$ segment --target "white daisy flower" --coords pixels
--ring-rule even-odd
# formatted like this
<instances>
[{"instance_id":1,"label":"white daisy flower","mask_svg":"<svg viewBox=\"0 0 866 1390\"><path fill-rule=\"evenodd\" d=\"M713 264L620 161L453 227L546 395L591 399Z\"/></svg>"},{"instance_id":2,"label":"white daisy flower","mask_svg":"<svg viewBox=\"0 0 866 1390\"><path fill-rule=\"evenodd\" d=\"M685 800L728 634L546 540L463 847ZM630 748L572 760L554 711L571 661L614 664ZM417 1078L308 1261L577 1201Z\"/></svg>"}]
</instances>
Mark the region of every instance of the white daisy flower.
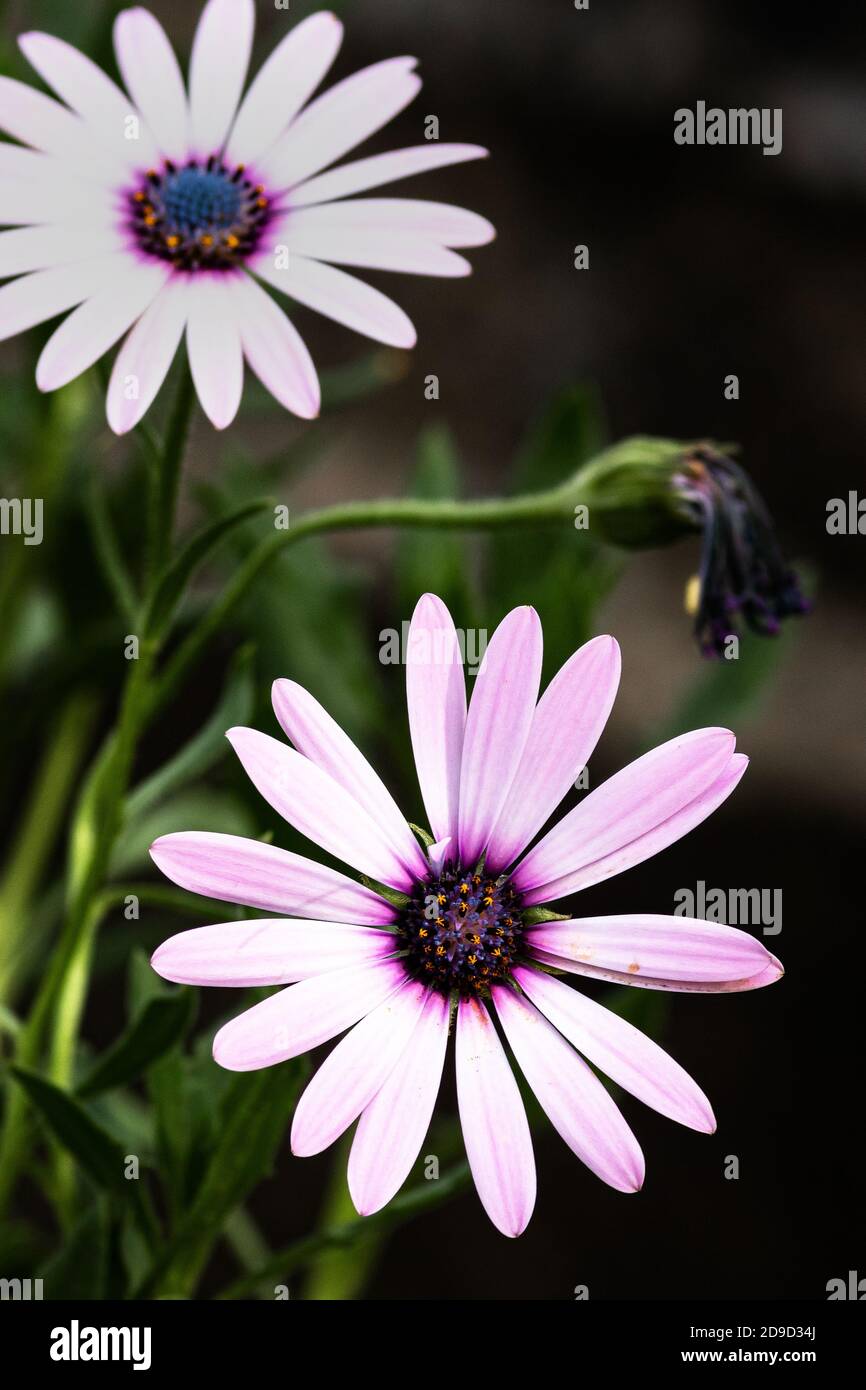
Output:
<instances>
[{"instance_id":1,"label":"white daisy flower","mask_svg":"<svg viewBox=\"0 0 866 1390\"><path fill-rule=\"evenodd\" d=\"M0 128L20 144L0 143L0 226L0 279L0 340L72 310L50 338L37 364L37 384L47 392L68 384L126 335L113 367L107 400L108 423L120 435L137 424L154 401L184 335L200 405L218 430L232 423L241 401L244 359L278 402L303 419L316 417L321 402L317 373L302 338L263 284L380 343L408 349L417 341L413 324L394 301L336 265L446 277L469 275L471 266L455 249L485 244L496 234L485 218L435 201L348 197L429 169L483 157L486 151L474 145L430 143L329 167L407 107L422 87L412 57L391 58L356 73L309 101L338 54L343 26L330 12L316 13L289 31L243 94L254 32L255 0L207 0L194 38L187 91L176 56L160 23L144 8L125 9L115 21L114 48L128 95L82 53L51 35L31 31L18 40L28 60L61 101L7 77L0 77Z\"/></svg>"}]
</instances>

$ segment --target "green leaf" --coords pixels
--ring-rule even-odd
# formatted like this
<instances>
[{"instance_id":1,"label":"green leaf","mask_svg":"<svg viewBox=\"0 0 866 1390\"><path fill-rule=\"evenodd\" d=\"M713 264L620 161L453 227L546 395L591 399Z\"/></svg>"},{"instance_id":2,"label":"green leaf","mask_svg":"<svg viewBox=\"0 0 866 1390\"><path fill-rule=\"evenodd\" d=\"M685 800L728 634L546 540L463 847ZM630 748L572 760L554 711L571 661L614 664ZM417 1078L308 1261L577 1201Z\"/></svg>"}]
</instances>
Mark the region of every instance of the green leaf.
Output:
<instances>
[{"instance_id":1,"label":"green leaf","mask_svg":"<svg viewBox=\"0 0 866 1390\"><path fill-rule=\"evenodd\" d=\"M223 539L243 523L271 508L272 502L265 500L245 504L233 512L208 526L191 540L169 566L163 575L145 617L144 628L148 636L160 638L164 635L194 573Z\"/></svg>"},{"instance_id":2,"label":"green leaf","mask_svg":"<svg viewBox=\"0 0 866 1390\"><path fill-rule=\"evenodd\" d=\"M409 824L410 828L418 837L427 850L436 843L432 835L421 827L411 822Z\"/></svg>"},{"instance_id":3,"label":"green leaf","mask_svg":"<svg viewBox=\"0 0 866 1390\"><path fill-rule=\"evenodd\" d=\"M106 1191L122 1192L128 1185L124 1177L124 1156L119 1145L91 1117L83 1105L75 1098L35 1073L13 1066L9 1072L23 1088L32 1104L60 1144L69 1151L96 1185Z\"/></svg>"},{"instance_id":4,"label":"green leaf","mask_svg":"<svg viewBox=\"0 0 866 1390\"><path fill-rule=\"evenodd\" d=\"M125 828L112 853L110 873L113 878L121 878L151 865L149 849L154 840L166 834L182 831L197 830L255 837L255 825L252 815L240 798L235 793L203 788L181 792L153 809Z\"/></svg>"},{"instance_id":5,"label":"green leaf","mask_svg":"<svg viewBox=\"0 0 866 1390\"><path fill-rule=\"evenodd\" d=\"M162 1056L184 1037L192 1022L198 1002L193 991L181 988L168 996L150 1000L133 1020L127 1031L102 1054L77 1088L78 1097L85 1098L130 1082L140 1077L152 1063Z\"/></svg>"},{"instance_id":6,"label":"green leaf","mask_svg":"<svg viewBox=\"0 0 866 1390\"><path fill-rule=\"evenodd\" d=\"M50 1300L96 1300L106 1298L109 1261L110 1221L108 1202L100 1197L84 1214L58 1251L41 1267L40 1274L44 1282L44 1297Z\"/></svg>"},{"instance_id":7,"label":"green leaf","mask_svg":"<svg viewBox=\"0 0 866 1390\"><path fill-rule=\"evenodd\" d=\"M543 907L532 907L524 911L522 915L524 925L528 927L537 925L543 922L570 920L570 914L559 914Z\"/></svg>"},{"instance_id":8,"label":"green leaf","mask_svg":"<svg viewBox=\"0 0 866 1390\"><path fill-rule=\"evenodd\" d=\"M185 785L201 777L211 770L230 749L225 734L230 727L249 722L254 705L255 691L253 676L253 648L249 645L239 650L232 662L218 705L205 725L178 753L134 790L127 800L126 813L127 824L131 824Z\"/></svg>"},{"instance_id":9,"label":"green leaf","mask_svg":"<svg viewBox=\"0 0 866 1390\"><path fill-rule=\"evenodd\" d=\"M224 1097L217 1140L209 1164L194 1199L180 1221L176 1233L138 1296L190 1297L229 1215L234 1211L261 1180L270 1173L308 1066L304 1059L297 1059L258 1072L237 1074Z\"/></svg>"}]
</instances>

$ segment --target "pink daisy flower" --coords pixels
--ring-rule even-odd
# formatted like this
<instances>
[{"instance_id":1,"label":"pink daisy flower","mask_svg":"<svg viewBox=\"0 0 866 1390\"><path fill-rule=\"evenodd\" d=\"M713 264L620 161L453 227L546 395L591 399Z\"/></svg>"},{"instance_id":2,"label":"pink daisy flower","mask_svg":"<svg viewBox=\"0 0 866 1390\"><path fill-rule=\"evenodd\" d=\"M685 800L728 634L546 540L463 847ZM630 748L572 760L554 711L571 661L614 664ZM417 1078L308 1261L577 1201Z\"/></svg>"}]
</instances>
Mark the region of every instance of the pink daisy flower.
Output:
<instances>
[{"instance_id":1,"label":"pink daisy flower","mask_svg":"<svg viewBox=\"0 0 866 1390\"><path fill-rule=\"evenodd\" d=\"M618 644L604 635L576 651L538 701L543 639L537 613L527 606L510 612L490 640L468 707L456 630L442 601L426 594L415 608L406 651L409 723L420 788L434 842L424 851L387 790L358 749L309 693L287 679L273 685L274 714L293 747L256 730L237 728L227 734L254 786L293 827L369 880L365 885L294 853L239 837L192 833L167 835L151 847L161 871L185 889L287 917L202 927L171 937L154 954L153 967L169 981L216 986L289 985L219 1029L213 1044L214 1059L229 1070L259 1069L303 1053L349 1029L305 1088L294 1117L291 1146L296 1155L318 1154L358 1121L348 1165L349 1191L361 1215L384 1207L405 1181L425 1139L440 1084L452 1017L460 1120L471 1171L482 1203L495 1226L509 1237L524 1231L534 1206L537 1181L529 1125L499 1030L554 1127L577 1156L606 1183L627 1193L643 1185L644 1159L634 1135L588 1061L655 1110L699 1132L716 1127L708 1099L677 1062L627 1022L559 979L553 971L673 992L723 992L759 988L780 978L782 967L761 943L743 931L701 920L648 914L550 921L532 910L595 884L654 855L703 821L734 790L748 763L726 729L703 728L660 745L597 787L526 852L588 761L611 710L621 672ZM397 905L369 884L370 880L403 897Z\"/></svg>"},{"instance_id":2,"label":"pink daisy flower","mask_svg":"<svg viewBox=\"0 0 866 1390\"><path fill-rule=\"evenodd\" d=\"M401 348L414 346L416 333L406 314L386 296L337 265L453 278L470 274L470 264L454 250L488 243L495 230L476 214L438 202L351 196L421 172L485 156L477 145L429 143L329 168L408 106L422 86L412 57L398 57L367 67L310 101L341 47L342 25L330 12L314 14L287 33L243 95L254 32L255 0L207 0L193 42L187 93L176 56L159 22L142 7L124 10L114 29L115 56L129 95L78 50L47 33L29 32L18 40L27 59L62 102L5 76L0 77L0 128L21 144L0 143L0 224L14 229L0 233L0 278L18 277L0 289L0 340L73 309L50 339L37 364L37 384L48 392L70 382L126 336L115 361L107 398L109 425L123 434L141 419L158 393L184 334L197 396L215 428L224 429L235 417L242 395L244 360L278 401L303 419L316 417L321 402L317 375L305 343L264 285L378 342Z\"/></svg>"}]
</instances>

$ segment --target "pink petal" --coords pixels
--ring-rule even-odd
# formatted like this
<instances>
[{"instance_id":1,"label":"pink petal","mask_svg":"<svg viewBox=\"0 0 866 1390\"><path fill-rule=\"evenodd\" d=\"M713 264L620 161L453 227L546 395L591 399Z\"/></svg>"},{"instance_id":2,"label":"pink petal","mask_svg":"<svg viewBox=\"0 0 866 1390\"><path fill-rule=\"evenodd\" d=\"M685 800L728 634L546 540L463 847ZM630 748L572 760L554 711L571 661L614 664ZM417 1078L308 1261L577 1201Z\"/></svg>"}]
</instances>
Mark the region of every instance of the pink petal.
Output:
<instances>
[{"instance_id":1,"label":"pink petal","mask_svg":"<svg viewBox=\"0 0 866 1390\"><path fill-rule=\"evenodd\" d=\"M286 215L269 228L265 247L251 267L260 274L263 259L276 265L278 249L282 261L298 256L357 267L445 278L463 278L471 273L472 267L464 258L424 235L387 227L356 230L334 226L310 225L310 214L319 209L302 209Z\"/></svg>"},{"instance_id":2,"label":"pink petal","mask_svg":"<svg viewBox=\"0 0 866 1390\"><path fill-rule=\"evenodd\" d=\"M248 164L259 159L274 143L305 104L331 67L342 41L343 27L334 14L320 12L310 16L290 30L263 65L245 96L227 145L227 159L232 163Z\"/></svg>"},{"instance_id":3,"label":"pink petal","mask_svg":"<svg viewBox=\"0 0 866 1390\"><path fill-rule=\"evenodd\" d=\"M164 836L151 845L151 857L164 875L187 891L269 912L350 923L384 926L395 921L395 909L383 898L332 869L301 856L258 841L216 833L182 832Z\"/></svg>"},{"instance_id":4,"label":"pink petal","mask_svg":"<svg viewBox=\"0 0 866 1390\"><path fill-rule=\"evenodd\" d=\"M731 792L746 764L731 766L735 737L723 728L697 730L657 747L607 780L574 808L523 859L512 876L527 905L555 900L633 866L668 845L706 817Z\"/></svg>"},{"instance_id":5,"label":"pink petal","mask_svg":"<svg viewBox=\"0 0 866 1390\"><path fill-rule=\"evenodd\" d=\"M291 1132L291 1147L294 1155L305 1157L321 1152L337 1139L358 1116L385 1082L409 1044L424 1007L426 991L417 982L408 982L362 1019L333 1050L307 1086L297 1105Z\"/></svg>"},{"instance_id":6,"label":"pink petal","mask_svg":"<svg viewBox=\"0 0 866 1390\"><path fill-rule=\"evenodd\" d=\"M166 377L184 333L188 313L187 280L183 277L172 277L130 332L116 357L107 394L107 415L110 426L119 435L125 434L141 420L155 398Z\"/></svg>"},{"instance_id":7,"label":"pink petal","mask_svg":"<svg viewBox=\"0 0 866 1390\"><path fill-rule=\"evenodd\" d=\"M754 987L746 983L766 973L774 959L759 940L736 928L692 918L654 914L633 915L629 914L549 923L528 929L525 942L530 949L570 963L566 968L576 973L589 973L631 984L640 983L662 988L684 982L697 983L712 989L735 982L742 988Z\"/></svg>"},{"instance_id":8,"label":"pink petal","mask_svg":"<svg viewBox=\"0 0 866 1390\"><path fill-rule=\"evenodd\" d=\"M322 238L338 235L348 240L370 234L403 235L421 238L442 246L457 248L475 247L489 243L495 236L495 230L489 222L474 212L446 204L398 198L378 199L356 199L322 204L293 211L288 222L292 237L304 236L311 246L319 244Z\"/></svg>"},{"instance_id":9,"label":"pink petal","mask_svg":"<svg viewBox=\"0 0 866 1390\"><path fill-rule=\"evenodd\" d=\"M291 201L294 207L306 206L328 202L441 167L487 157L488 151L480 147L467 144L432 143L381 154L350 163L316 177L293 189Z\"/></svg>"},{"instance_id":10,"label":"pink petal","mask_svg":"<svg viewBox=\"0 0 866 1390\"><path fill-rule=\"evenodd\" d=\"M233 275L214 273L189 277L188 289L187 345L191 373L202 408L216 429L225 429L232 423L239 409L243 387L243 351Z\"/></svg>"},{"instance_id":11,"label":"pink petal","mask_svg":"<svg viewBox=\"0 0 866 1390\"><path fill-rule=\"evenodd\" d=\"M30 63L45 81L86 124L91 140L109 150L123 165L149 167L159 159L160 152L146 124L139 118L137 128L130 126L128 118L139 116L131 101L101 69L76 48L50 34L32 32L19 35L19 46ZM128 136L133 129L135 138Z\"/></svg>"},{"instance_id":12,"label":"pink petal","mask_svg":"<svg viewBox=\"0 0 866 1390\"><path fill-rule=\"evenodd\" d=\"M291 986L255 1005L222 1027L213 1040L213 1056L218 1064L231 1071L257 1070L302 1054L342 1032L379 1005L405 983L405 970L400 962L378 962L325 973Z\"/></svg>"},{"instance_id":13,"label":"pink petal","mask_svg":"<svg viewBox=\"0 0 866 1390\"><path fill-rule=\"evenodd\" d=\"M307 758L275 739L251 729L236 728L228 731L227 736L252 782L272 807L301 833L341 860L380 882L402 890L411 888L413 880L377 823L336 781Z\"/></svg>"},{"instance_id":14,"label":"pink petal","mask_svg":"<svg viewBox=\"0 0 866 1390\"><path fill-rule=\"evenodd\" d=\"M469 1165L481 1201L491 1221L505 1236L516 1237L526 1228L535 1205L536 1175L530 1132L519 1090L487 1009L478 1001L469 999L459 1003L456 1033L456 1070L459 1113Z\"/></svg>"},{"instance_id":15,"label":"pink petal","mask_svg":"<svg viewBox=\"0 0 866 1390\"><path fill-rule=\"evenodd\" d=\"M490 840L486 865L493 870L505 869L524 848L551 815L584 769L610 714L619 683L621 664L619 648L613 637L601 636L583 645L560 670L543 695L535 711L523 755Z\"/></svg>"},{"instance_id":16,"label":"pink petal","mask_svg":"<svg viewBox=\"0 0 866 1390\"><path fill-rule=\"evenodd\" d=\"M98 293L111 279L115 265L113 257L99 257L67 266L55 267L21 277L0 288L0 342L58 315Z\"/></svg>"},{"instance_id":17,"label":"pink petal","mask_svg":"<svg viewBox=\"0 0 866 1390\"><path fill-rule=\"evenodd\" d=\"M621 1192L637 1191L643 1184L645 1169L642 1152L619 1110L602 1083L554 1027L528 1001L508 987L497 986L491 992L506 1036L525 1077L550 1121L574 1153L602 1180Z\"/></svg>"},{"instance_id":18,"label":"pink petal","mask_svg":"<svg viewBox=\"0 0 866 1390\"><path fill-rule=\"evenodd\" d=\"M315 698L296 682L283 679L274 682L272 689L273 708L280 726L299 752L330 776L357 802L388 838L406 872L416 878L426 878L427 864L419 846L405 819L382 781L352 741Z\"/></svg>"},{"instance_id":19,"label":"pink petal","mask_svg":"<svg viewBox=\"0 0 866 1390\"><path fill-rule=\"evenodd\" d=\"M378 290L332 266L294 253L278 265L271 252L266 252L251 259L250 266L254 273L276 289L326 317L374 340L392 346L406 349L415 345L416 335L413 325L402 309Z\"/></svg>"},{"instance_id":20,"label":"pink petal","mask_svg":"<svg viewBox=\"0 0 866 1390\"><path fill-rule=\"evenodd\" d=\"M624 1089L664 1115L698 1131L712 1133L717 1128L709 1100L684 1069L654 1042L618 1015L546 973L521 967L514 971L515 978L538 1009L591 1063Z\"/></svg>"},{"instance_id":21,"label":"pink petal","mask_svg":"<svg viewBox=\"0 0 866 1390\"><path fill-rule=\"evenodd\" d=\"M255 0L208 0L199 20L192 49L189 78L189 98L193 152L205 158L221 149L237 111L249 63L255 23Z\"/></svg>"},{"instance_id":22,"label":"pink petal","mask_svg":"<svg viewBox=\"0 0 866 1390\"><path fill-rule=\"evenodd\" d=\"M154 301L172 274L168 265L155 261L152 265L127 264L103 289L69 315L49 339L37 363L36 380L40 391L54 391L80 375L105 354Z\"/></svg>"},{"instance_id":23,"label":"pink petal","mask_svg":"<svg viewBox=\"0 0 866 1390\"><path fill-rule=\"evenodd\" d=\"M385 1206L400 1188L411 1170L428 1130L441 1080L447 1044L450 1008L447 999L431 990L410 1041L384 1083L361 1114L349 1157L347 1179L353 1203L360 1215L369 1215Z\"/></svg>"},{"instance_id":24,"label":"pink petal","mask_svg":"<svg viewBox=\"0 0 866 1390\"><path fill-rule=\"evenodd\" d=\"M386 958L394 953L397 943L394 934L367 927L317 921L261 919L247 922L231 922L184 931L166 940L152 956L151 966L163 979L200 986L249 987L292 983L327 972Z\"/></svg>"},{"instance_id":25,"label":"pink petal","mask_svg":"<svg viewBox=\"0 0 866 1390\"><path fill-rule=\"evenodd\" d=\"M149 11L141 7L121 11L114 23L114 45L118 66L127 88L154 135L163 157L182 163L189 153L189 115L185 88L178 60L161 24Z\"/></svg>"},{"instance_id":26,"label":"pink petal","mask_svg":"<svg viewBox=\"0 0 866 1390\"><path fill-rule=\"evenodd\" d=\"M292 124L289 129L260 162L267 184L278 189L288 189L325 168L385 125L411 102L420 89L421 81L412 70L416 60L411 58L395 58L378 63L350 76L313 101Z\"/></svg>"},{"instance_id":27,"label":"pink petal","mask_svg":"<svg viewBox=\"0 0 866 1390\"><path fill-rule=\"evenodd\" d=\"M307 347L289 319L268 294L248 275L236 279L233 284L242 346L248 362L267 390L286 408L302 419L314 419L319 415L321 395L318 377Z\"/></svg>"},{"instance_id":28,"label":"pink petal","mask_svg":"<svg viewBox=\"0 0 866 1390\"><path fill-rule=\"evenodd\" d=\"M456 837L460 786L460 772L467 706L462 659L454 623L446 607L436 595L425 594L418 601L410 625L405 656L409 724L417 774L430 829L437 841Z\"/></svg>"},{"instance_id":29,"label":"pink petal","mask_svg":"<svg viewBox=\"0 0 866 1390\"><path fill-rule=\"evenodd\" d=\"M494 633L477 674L467 718L463 748L458 813L460 861L467 867L474 865L489 841L522 756L532 722L538 692L542 660L542 633L537 613L530 607L520 607L508 614Z\"/></svg>"}]
</instances>

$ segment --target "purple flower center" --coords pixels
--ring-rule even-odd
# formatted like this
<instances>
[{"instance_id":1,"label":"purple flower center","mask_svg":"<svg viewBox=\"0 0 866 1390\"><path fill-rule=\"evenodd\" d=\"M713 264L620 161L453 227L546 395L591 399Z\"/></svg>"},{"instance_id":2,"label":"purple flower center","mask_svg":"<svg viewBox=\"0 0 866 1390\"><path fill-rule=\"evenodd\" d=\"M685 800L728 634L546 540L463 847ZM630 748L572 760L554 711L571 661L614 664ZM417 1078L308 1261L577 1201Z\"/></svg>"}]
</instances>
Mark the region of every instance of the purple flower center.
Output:
<instances>
[{"instance_id":1,"label":"purple flower center","mask_svg":"<svg viewBox=\"0 0 866 1390\"><path fill-rule=\"evenodd\" d=\"M203 164L193 160L180 168L168 160L161 171L149 170L144 181L129 197L132 231L140 248L147 254L169 262L183 270L235 268L256 249L270 213L270 203L262 184L252 184L241 165L231 171L214 155Z\"/></svg>"},{"instance_id":2,"label":"purple flower center","mask_svg":"<svg viewBox=\"0 0 866 1390\"><path fill-rule=\"evenodd\" d=\"M484 993L494 984L508 980L519 955L523 934L520 899L509 881L492 879L448 867L435 879L418 885L396 928L407 951L407 967L411 976L444 994L459 993L462 997Z\"/></svg>"}]
</instances>

